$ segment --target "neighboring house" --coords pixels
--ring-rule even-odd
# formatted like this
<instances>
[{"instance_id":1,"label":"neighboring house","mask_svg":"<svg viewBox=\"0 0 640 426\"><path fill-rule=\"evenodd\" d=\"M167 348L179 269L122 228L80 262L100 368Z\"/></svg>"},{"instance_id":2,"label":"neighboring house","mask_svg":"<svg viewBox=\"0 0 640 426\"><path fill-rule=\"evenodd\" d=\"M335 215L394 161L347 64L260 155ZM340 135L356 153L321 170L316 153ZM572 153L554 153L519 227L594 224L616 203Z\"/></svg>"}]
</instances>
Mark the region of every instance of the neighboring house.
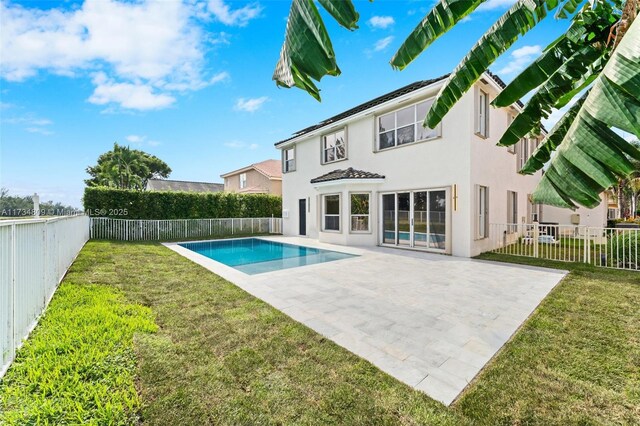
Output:
<instances>
[{"instance_id":1,"label":"neighboring house","mask_svg":"<svg viewBox=\"0 0 640 426\"><path fill-rule=\"evenodd\" d=\"M528 201L541 175L524 176L516 173L540 142L537 138L527 139L508 149L495 145L522 105L496 109L488 106L505 84L496 76L486 72L469 92L465 94L435 129L424 129L421 122L447 76L414 83L379 97L298 132L290 138L274 144L281 150L283 173L283 234L288 235L305 235L327 243L370 246L376 245L418 249L469 257L490 249L490 223L528 223L539 209Z\"/></svg>"},{"instance_id":2,"label":"neighboring house","mask_svg":"<svg viewBox=\"0 0 640 426\"><path fill-rule=\"evenodd\" d=\"M224 185L219 183L196 182L162 179L150 179L147 183L145 190L150 191L167 191L198 192L222 192L224 189Z\"/></svg>"},{"instance_id":3,"label":"neighboring house","mask_svg":"<svg viewBox=\"0 0 640 426\"><path fill-rule=\"evenodd\" d=\"M282 168L280 160L276 160L270 159L241 168L221 175L224 180L224 190L228 192L247 193L261 193L270 194L282 196Z\"/></svg>"},{"instance_id":4,"label":"neighboring house","mask_svg":"<svg viewBox=\"0 0 640 426\"><path fill-rule=\"evenodd\" d=\"M609 197L604 191L601 195L601 202L597 207L590 209L584 207L580 207L574 210L546 205L542 206L539 222L546 224L575 225L593 227L606 227L609 213Z\"/></svg>"}]
</instances>

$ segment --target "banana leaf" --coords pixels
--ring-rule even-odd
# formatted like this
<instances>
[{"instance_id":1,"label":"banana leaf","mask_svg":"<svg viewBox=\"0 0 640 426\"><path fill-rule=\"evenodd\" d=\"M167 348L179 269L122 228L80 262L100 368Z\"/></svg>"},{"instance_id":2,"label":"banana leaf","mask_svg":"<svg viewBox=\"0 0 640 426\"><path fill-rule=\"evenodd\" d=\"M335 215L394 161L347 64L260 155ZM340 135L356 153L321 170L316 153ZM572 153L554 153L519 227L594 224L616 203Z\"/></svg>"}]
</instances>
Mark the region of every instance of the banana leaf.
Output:
<instances>
[{"instance_id":1,"label":"banana leaf","mask_svg":"<svg viewBox=\"0 0 640 426\"><path fill-rule=\"evenodd\" d=\"M340 74L332 44L324 23L313 0L293 0L288 18L284 43L282 47L279 60L274 71L273 78L278 86L289 88L294 86L304 90L320 101L320 91L312 80L320 81L323 76L328 75L336 76ZM320 3L336 20L342 26L349 29L357 28L358 15L351 0L321 0Z\"/></svg>"},{"instance_id":2,"label":"banana leaf","mask_svg":"<svg viewBox=\"0 0 640 426\"><path fill-rule=\"evenodd\" d=\"M551 155L558 147L564 138L582 105L588 93L587 92L562 116L543 140L527 161L519 173L527 175L533 174L539 170L551 159Z\"/></svg>"},{"instance_id":3,"label":"banana leaf","mask_svg":"<svg viewBox=\"0 0 640 426\"><path fill-rule=\"evenodd\" d=\"M440 0L409 35L390 61L391 66L395 69L402 70L415 59L432 43L475 9L486 0Z\"/></svg>"},{"instance_id":4,"label":"banana leaf","mask_svg":"<svg viewBox=\"0 0 640 426\"><path fill-rule=\"evenodd\" d=\"M549 77L527 103L521 113L516 116L499 141L500 146L511 146L530 133L539 134L541 120L548 117L554 108L558 109L562 107L576 94L580 92L594 81L602 70L607 59L602 57L603 51L593 46L588 45L577 51Z\"/></svg>"},{"instance_id":5,"label":"banana leaf","mask_svg":"<svg viewBox=\"0 0 640 426\"><path fill-rule=\"evenodd\" d=\"M591 208L599 204L601 192L615 184L619 178L625 178L634 168L633 160L640 161L640 150L613 131L611 127L628 132L640 138L640 20L634 20L586 97L564 137L533 195L534 202L572 208L579 204Z\"/></svg>"},{"instance_id":6,"label":"banana leaf","mask_svg":"<svg viewBox=\"0 0 640 426\"><path fill-rule=\"evenodd\" d=\"M499 56L512 46L515 41L534 27L547 16L548 12L556 8L559 0L519 0L485 33L467 55L453 71L441 89L425 119L425 125L432 128L439 124L445 115L464 94L480 77Z\"/></svg>"},{"instance_id":7,"label":"banana leaf","mask_svg":"<svg viewBox=\"0 0 640 426\"><path fill-rule=\"evenodd\" d=\"M593 4L589 2L585 3L578 14L573 18L572 23L566 33L547 46L541 55L510 82L492 102L492 106L503 107L511 105L542 84L550 77L578 51L588 45L600 50L608 50L607 42L610 26L619 19L619 15L608 1L594 0ZM566 104L579 90L571 93L569 97L562 97L562 103Z\"/></svg>"}]
</instances>

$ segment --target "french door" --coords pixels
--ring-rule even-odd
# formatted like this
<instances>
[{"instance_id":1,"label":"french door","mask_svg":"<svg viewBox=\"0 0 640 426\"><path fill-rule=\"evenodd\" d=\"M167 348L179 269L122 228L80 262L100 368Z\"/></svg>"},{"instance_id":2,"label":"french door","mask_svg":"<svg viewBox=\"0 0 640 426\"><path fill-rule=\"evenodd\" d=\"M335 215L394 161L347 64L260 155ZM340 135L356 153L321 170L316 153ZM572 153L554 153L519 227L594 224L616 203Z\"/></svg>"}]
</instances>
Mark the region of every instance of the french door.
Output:
<instances>
[{"instance_id":1,"label":"french door","mask_svg":"<svg viewBox=\"0 0 640 426\"><path fill-rule=\"evenodd\" d=\"M443 189L434 189L430 190L424 190L388 193L382 194L382 227L381 244L388 245L425 249L444 252L446 248L447 236L447 216L448 212L447 199L447 191Z\"/></svg>"}]
</instances>

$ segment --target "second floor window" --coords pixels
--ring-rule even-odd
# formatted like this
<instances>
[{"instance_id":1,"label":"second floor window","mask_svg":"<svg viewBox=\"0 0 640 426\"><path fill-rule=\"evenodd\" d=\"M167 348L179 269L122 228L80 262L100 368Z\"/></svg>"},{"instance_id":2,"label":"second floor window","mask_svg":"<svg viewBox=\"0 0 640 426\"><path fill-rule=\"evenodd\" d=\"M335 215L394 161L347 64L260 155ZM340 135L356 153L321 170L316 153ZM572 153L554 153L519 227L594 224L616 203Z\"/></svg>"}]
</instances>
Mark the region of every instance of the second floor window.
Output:
<instances>
[{"instance_id":1,"label":"second floor window","mask_svg":"<svg viewBox=\"0 0 640 426\"><path fill-rule=\"evenodd\" d=\"M346 148L345 133L344 129L339 131L322 137L322 163L324 164L346 159Z\"/></svg>"},{"instance_id":2,"label":"second floor window","mask_svg":"<svg viewBox=\"0 0 640 426\"><path fill-rule=\"evenodd\" d=\"M489 97L487 93L481 90L478 90L478 96L476 110L476 134L486 139L489 135Z\"/></svg>"},{"instance_id":3,"label":"second floor window","mask_svg":"<svg viewBox=\"0 0 640 426\"><path fill-rule=\"evenodd\" d=\"M381 116L377 118L378 148L380 150L424 140L435 138L439 135L438 129L427 128L423 127L423 121L434 100L428 100Z\"/></svg>"},{"instance_id":4,"label":"second floor window","mask_svg":"<svg viewBox=\"0 0 640 426\"><path fill-rule=\"evenodd\" d=\"M291 147L283 150L283 161L282 159L283 171L284 173L291 172L296 170L295 153L295 147Z\"/></svg>"},{"instance_id":5,"label":"second floor window","mask_svg":"<svg viewBox=\"0 0 640 426\"><path fill-rule=\"evenodd\" d=\"M246 173L243 173L239 175L239 185L240 189L242 189L246 188L247 182L247 178Z\"/></svg>"}]
</instances>

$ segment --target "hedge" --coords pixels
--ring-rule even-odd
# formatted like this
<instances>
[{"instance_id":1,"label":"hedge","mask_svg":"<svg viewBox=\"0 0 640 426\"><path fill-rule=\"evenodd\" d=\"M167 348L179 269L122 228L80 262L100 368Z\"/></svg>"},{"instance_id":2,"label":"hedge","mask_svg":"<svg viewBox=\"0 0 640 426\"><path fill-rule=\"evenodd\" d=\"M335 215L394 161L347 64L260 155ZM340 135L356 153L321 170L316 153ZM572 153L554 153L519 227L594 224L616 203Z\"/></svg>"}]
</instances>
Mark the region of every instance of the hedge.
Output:
<instances>
[{"instance_id":1,"label":"hedge","mask_svg":"<svg viewBox=\"0 0 640 426\"><path fill-rule=\"evenodd\" d=\"M241 194L221 192L213 193L171 192L126 190L98 187L86 187L83 200L85 211L91 216L95 216L128 219L191 219L214 218L269 217L281 217L282 202L280 197L266 194Z\"/></svg>"}]
</instances>

